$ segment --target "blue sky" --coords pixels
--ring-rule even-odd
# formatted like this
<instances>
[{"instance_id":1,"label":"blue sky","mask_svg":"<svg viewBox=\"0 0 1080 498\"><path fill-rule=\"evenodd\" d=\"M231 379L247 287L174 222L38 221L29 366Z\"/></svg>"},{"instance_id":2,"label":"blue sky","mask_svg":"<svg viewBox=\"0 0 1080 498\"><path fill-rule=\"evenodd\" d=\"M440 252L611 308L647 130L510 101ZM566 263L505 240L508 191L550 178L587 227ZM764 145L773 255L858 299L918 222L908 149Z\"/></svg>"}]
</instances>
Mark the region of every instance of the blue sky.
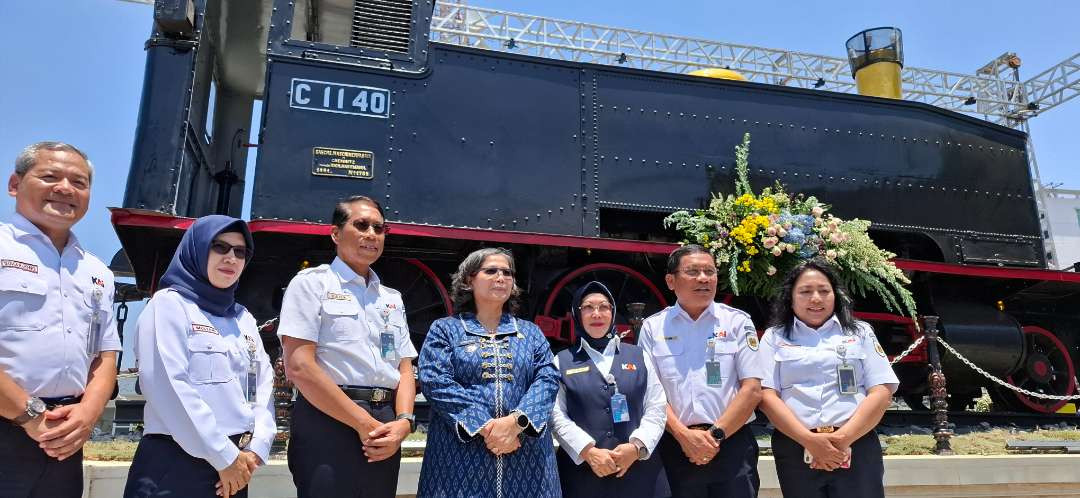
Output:
<instances>
[{"instance_id":1,"label":"blue sky","mask_svg":"<svg viewBox=\"0 0 1080 498\"><path fill-rule=\"evenodd\" d=\"M21 147L46 138L74 143L88 153L97 168L89 212L75 230L86 247L106 261L121 247L109 222L107 208L122 203L139 103L145 60L143 48L151 27L152 6L112 0L39 0L5 2L4 15L0 17L0 46L7 47L0 59L0 158L5 180ZM813 2L756 1L752 2L605 0L546 0L542 1L472 0L469 4L525 13L658 32L842 57L844 40L864 28L889 25L902 28L907 65L969 73L1007 50L1018 53L1023 61L1021 76L1025 79L1080 51L1080 3L1047 1L1008 2L1001 1ZM1031 120L1031 131L1044 182L1080 189L1080 144L1075 131L1080 119L1080 98ZM14 201L7 195L0 197L0 220L9 221Z\"/></svg>"}]
</instances>

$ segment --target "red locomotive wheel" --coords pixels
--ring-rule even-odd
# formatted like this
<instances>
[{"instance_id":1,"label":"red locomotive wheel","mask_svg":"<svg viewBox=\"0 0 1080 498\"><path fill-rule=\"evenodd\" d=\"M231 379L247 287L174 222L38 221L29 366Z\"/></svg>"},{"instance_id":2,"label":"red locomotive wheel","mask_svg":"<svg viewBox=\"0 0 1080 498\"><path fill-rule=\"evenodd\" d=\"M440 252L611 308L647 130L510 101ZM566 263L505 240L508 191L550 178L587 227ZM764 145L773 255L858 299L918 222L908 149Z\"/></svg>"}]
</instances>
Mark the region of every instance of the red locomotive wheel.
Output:
<instances>
[{"instance_id":1,"label":"red locomotive wheel","mask_svg":"<svg viewBox=\"0 0 1080 498\"><path fill-rule=\"evenodd\" d=\"M1005 379L1013 385L1041 394L1058 395L1071 395L1076 392L1075 369L1067 348L1056 336L1042 327L1030 325L1023 327L1025 350L1025 360L1021 368ZM1014 393L1016 399L1025 407L1031 410L1044 413L1054 413L1064 405L1067 401L1050 400L1032 397L1018 393Z\"/></svg>"},{"instance_id":2,"label":"red locomotive wheel","mask_svg":"<svg viewBox=\"0 0 1080 498\"><path fill-rule=\"evenodd\" d=\"M621 328L629 326L629 312L626 305L635 302L641 302L646 304L642 317L647 317L667 306L668 302L658 287L644 275L633 269L622 265L610 263L593 263L569 272L552 287L545 302L542 315L559 319L570 314L570 302L574 293L581 285L594 280L603 282L612 293L616 301L616 325Z\"/></svg>"}]
</instances>

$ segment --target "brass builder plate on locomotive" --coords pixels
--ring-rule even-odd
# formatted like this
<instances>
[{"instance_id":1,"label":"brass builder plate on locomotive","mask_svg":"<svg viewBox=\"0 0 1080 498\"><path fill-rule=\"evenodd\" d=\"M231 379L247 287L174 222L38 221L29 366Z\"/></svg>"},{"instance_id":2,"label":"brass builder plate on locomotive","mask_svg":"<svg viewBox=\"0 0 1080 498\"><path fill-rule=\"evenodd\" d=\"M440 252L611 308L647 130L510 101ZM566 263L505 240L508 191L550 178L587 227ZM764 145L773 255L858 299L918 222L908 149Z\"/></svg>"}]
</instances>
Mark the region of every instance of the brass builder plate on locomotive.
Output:
<instances>
[{"instance_id":1,"label":"brass builder plate on locomotive","mask_svg":"<svg viewBox=\"0 0 1080 498\"><path fill-rule=\"evenodd\" d=\"M373 179L373 152L322 147L312 147L312 175L361 179Z\"/></svg>"}]
</instances>

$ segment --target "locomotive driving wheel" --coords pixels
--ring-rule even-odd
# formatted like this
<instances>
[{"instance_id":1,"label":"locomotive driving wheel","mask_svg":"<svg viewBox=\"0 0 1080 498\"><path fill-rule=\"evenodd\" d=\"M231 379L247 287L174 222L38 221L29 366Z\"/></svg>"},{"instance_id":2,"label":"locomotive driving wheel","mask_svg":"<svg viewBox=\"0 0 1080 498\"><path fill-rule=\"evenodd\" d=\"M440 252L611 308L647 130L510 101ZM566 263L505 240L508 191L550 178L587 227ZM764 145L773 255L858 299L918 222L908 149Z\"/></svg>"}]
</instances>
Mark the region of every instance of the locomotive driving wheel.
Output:
<instances>
[{"instance_id":1,"label":"locomotive driving wheel","mask_svg":"<svg viewBox=\"0 0 1080 498\"><path fill-rule=\"evenodd\" d=\"M1022 328L1025 348L1024 361L1020 368L1005 379L1013 385L1039 394L1060 395L1071 395L1076 392L1075 369L1067 348L1055 335L1042 327L1029 325ZM1045 413L1054 413L1068 401L1044 399L1010 391L1001 396L1008 405L1012 405L1016 408ZM1019 403L1010 403L1013 399Z\"/></svg>"},{"instance_id":2,"label":"locomotive driving wheel","mask_svg":"<svg viewBox=\"0 0 1080 498\"><path fill-rule=\"evenodd\" d=\"M599 281L605 284L612 293L616 303L615 323L620 329L629 327L630 312L627 305L636 302L646 304L641 317L647 317L666 307L668 303L658 287L643 274L631 268L622 265L610 263L593 263L569 272L558 281L550 290L543 309L543 315L550 317L564 317L570 314L571 300L579 287L591 281Z\"/></svg>"},{"instance_id":3,"label":"locomotive driving wheel","mask_svg":"<svg viewBox=\"0 0 1080 498\"><path fill-rule=\"evenodd\" d=\"M413 258L392 258L379 261L374 267L383 284L400 292L406 307L406 319L414 346L418 351L432 322L440 318L448 316L452 311L452 305L449 294L443 284L432 270L420 260Z\"/></svg>"}]
</instances>

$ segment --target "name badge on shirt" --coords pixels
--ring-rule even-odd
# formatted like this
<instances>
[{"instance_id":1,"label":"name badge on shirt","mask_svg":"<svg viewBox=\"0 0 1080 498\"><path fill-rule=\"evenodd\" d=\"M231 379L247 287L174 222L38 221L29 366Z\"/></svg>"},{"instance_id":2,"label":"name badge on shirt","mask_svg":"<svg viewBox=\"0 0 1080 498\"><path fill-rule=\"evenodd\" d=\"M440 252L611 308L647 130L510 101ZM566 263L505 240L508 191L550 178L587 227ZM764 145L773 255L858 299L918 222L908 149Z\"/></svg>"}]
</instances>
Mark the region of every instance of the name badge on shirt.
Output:
<instances>
[{"instance_id":1,"label":"name badge on shirt","mask_svg":"<svg viewBox=\"0 0 1080 498\"><path fill-rule=\"evenodd\" d=\"M855 379L855 370L853 366L845 363L837 367L837 382L840 394L850 395L858 393Z\"/></svg>"},{"instance_id":2,"label":"name badge on shirt","mask_svg":"<svg viewBox=\"0 0 1080 498\"><path fill-rule=\"evenodd\" d=\"M705 365L706 367L706 377L707 385L715 387L721 385L723 380L723 374L720 362L718 361L708 360Z\"/></svg>"},{"instance_id":3,"label":"name badge on shirt","mask_svg":"<svg viewBox=\"0 0 1080 498\"><path fill-rule=\"evenodd\" d=\"M566 370L565 373L566 376L582 373L587 372L590 370L590 366L582 366L584 367L575 368Z\"/></svg>"},{"instance_id":4,"label":"name badge on shirt","mask_svg":"<svg viewBox=\"0 0 1080 498\"><path fill-rule=\"evenodd\" d=\"M627 400L624 394L617 392L611 396L611 411L614 423L619 423L628 422L630 418L629 419L628 405Z\"/></svg>"},{"instance_id":5,"label":"name badge on shirt","mask_svg":"<svg viewBox=\"0 0 1080 498\"><path fill-rule=\"evenodd\" d=\"M102 311L101 307L104 291L99 288L94 288L91 293L91 297L92 309L90 319L90 325L87 337L87 352L88 356L93 357L100 353Z\"/></svg>"}]
</instances>

